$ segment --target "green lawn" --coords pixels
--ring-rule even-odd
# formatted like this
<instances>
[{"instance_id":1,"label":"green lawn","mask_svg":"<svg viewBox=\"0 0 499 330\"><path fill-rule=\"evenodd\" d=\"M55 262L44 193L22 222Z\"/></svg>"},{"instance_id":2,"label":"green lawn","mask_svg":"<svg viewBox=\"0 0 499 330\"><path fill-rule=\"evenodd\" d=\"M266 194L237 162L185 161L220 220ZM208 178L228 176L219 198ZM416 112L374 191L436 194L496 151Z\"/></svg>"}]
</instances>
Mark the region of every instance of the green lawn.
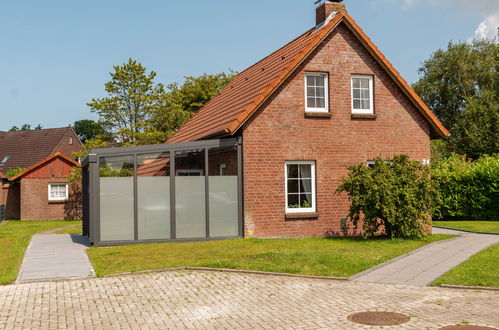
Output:
<instances>
[{"instance_id":1,"label":"green lawn","mask_svg":"<svg viewBox=\"0 0 499 330\"><path fill-rule=\"evenodd\" d=\"M454 285L476 286L499 287L499 243L493 246L476 254L467 260L445 274L434 282L433 285L449 284Z\"/></svg>"},{"instance_id":2,"label":"green lawn","mask_svg":"<svg viewBox=\"0 0 499 330\"><path fill-rule=\"evenodd\" d=\"M453 229L459 229L471 231L493 233L499 233L499 221L433 221L433 226L443 227Z\"/></svg>"},{"instance_id":3,"label":"green lawn","mask_svg":"<svg viewBox=\"0 0 499 330\"><path fill-rule=\"evenodd\" d=\"M82 223L81 221L77 221L77 224L72 226L68 228L63 229L55 232L55 234L82 234Z\"/></svg>"},{"instance_id":4,"label":"green lawn","mask_svg":"<svg viewBox=\"0 0 499 330\"><path fill-rule=\"evenodd\" d=\"M415 240L389 239L337 238L333 239L319 238L295 239L246 239L185 243L169 243L92 248L87 250L89 257L98 276L116 273L183 266L200 267L209 267L266 271L299 274L330 276L349 276L432 242L453 237L449 235L431 235L427 241Z\"/></svg>"},{"instance_id":5,"label":"green lawn","mask_svg":"<svg viewBox=\"0 0 499 330\"><path fill-rule=\"evenodd\" d=\"M12 220L0 223L0 284L7 284L12 282L15 280L26 249L33 234L49 230L66 226L71 224L78 223L77 221L50 221L24 222Z\"/></svg>"}]
</instances>

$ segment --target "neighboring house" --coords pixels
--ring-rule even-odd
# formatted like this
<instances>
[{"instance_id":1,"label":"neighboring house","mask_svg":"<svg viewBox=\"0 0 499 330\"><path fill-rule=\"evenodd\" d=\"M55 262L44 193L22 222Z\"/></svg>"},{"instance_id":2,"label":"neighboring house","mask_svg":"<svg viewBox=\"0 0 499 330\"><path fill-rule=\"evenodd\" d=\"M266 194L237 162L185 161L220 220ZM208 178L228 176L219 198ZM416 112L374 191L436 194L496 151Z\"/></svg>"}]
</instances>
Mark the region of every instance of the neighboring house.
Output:
<instances>
[{"instance_id":1,"label":"neighboring house","mask_svg":"<svg viewBox=\"0 0 499 330\"><path fill-rule=\"evenodd\" d=\"M75 199L72 195L65 178L72 166L79 166L78 162L72 160L72 153L83 149L81 142L71 127L10 132L0 132L0 186L0 204L5 206L5 219L38 220L49 220L75 218L76 210ZM23 171L11 177L7 177L9 170L24 169ZM57 195L60 200L52 200Z\"/></svg>"},{"instance_id":2,"label":"neighboring house","mask_svg":"<svg viewBox=\"0 0 499 330\"><path fill-rule=\"evenodd\" d=\"M83 162L89 177L88 231L91 241L98 244L120 241L205 239L231 237L294 237L323 236L329 234L350 235L355 234L345 221L349 207L348 196L335 193L349 166L360 163L369 164L378 156L387 158L403 153L423 163L430 163L430 139L447 137L449 133L421 99L393 67L350 16L339 1L325 1L318 6L316 12L316 26L236 76L229 85L211 100L168 140L164 146L96 150ZM110 211L120 204L120 217ZM100 188L96 183L100 167Z\"/></svg>"}]
</instances>

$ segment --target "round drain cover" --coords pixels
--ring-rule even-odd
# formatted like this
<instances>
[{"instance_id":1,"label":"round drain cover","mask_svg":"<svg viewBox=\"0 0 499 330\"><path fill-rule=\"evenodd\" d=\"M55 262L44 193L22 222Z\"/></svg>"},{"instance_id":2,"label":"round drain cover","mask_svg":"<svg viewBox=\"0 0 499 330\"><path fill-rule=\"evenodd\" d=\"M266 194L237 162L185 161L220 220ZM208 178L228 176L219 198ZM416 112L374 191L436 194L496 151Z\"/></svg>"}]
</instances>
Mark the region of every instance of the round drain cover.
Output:
<instances>
[{"instance_id":1,"label":"round drain cover","mask_svg":"<svg viewBox=\"0 0 499 330\"><path fill-rule=\"evenodd\" d=\"M497 330L494 328L484 326L470 325L452 325L450 326L446 326L439 329L440 330Z\"/></svg>"},{"instance_id":2,"label":"round drain cover","mask_svg":"<svg viewBox=\"0 0 499 330\"><path fill-rule=\"evenodd\" d=\"M358 313L352 314L348 316L348 320L354 322L365 325L382 326L398 325L399 324L405 323L409 321L409 317L402 314L390 312L362 312Z\"/></svg>"}]
</instances>

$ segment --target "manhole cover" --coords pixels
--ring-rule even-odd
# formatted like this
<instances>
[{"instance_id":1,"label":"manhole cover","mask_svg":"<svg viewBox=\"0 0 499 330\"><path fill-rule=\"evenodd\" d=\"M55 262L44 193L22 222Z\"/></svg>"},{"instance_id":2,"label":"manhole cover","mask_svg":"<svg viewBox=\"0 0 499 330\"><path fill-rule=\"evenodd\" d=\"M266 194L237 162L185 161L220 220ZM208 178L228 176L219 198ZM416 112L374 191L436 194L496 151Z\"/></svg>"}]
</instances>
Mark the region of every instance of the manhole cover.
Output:
<instances>
[{"instance_id":1,"label":"manhole cover","mask_svg":"<svg viewBox=\"0 0 499 330\"><path fill-rule=\"evenodd\" d=\"M361 312L359 313L352 314L348 316L348 320L361 324L365 325L382 326L396 325L408 322L410 318L402 314L390 312Z\"/></svg>"},{"instance_id":2,"label":"manhole cover","mask_svg":"<svg viewBox=\"0 0 499 330\"><path fill-rule=\"evenodd\" d=\"M440 330L497 330L494 328L484 326L470 325L452 325L450 326L446 326L439 329Z\"/></svg>"}]
</instances>

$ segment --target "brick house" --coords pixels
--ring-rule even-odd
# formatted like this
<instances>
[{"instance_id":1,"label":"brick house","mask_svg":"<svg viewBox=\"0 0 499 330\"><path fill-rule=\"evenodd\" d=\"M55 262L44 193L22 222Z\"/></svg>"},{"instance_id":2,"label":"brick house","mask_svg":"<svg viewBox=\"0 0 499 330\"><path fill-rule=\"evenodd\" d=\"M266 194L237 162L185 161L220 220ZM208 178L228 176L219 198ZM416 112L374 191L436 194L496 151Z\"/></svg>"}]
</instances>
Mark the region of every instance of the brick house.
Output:
<instances>
[{"instance_id":1,"label":"brick house","mask_svg":"<svg viewBox=\"0 0 499 330\"><path fill-rule=\"evenodd\" d=\"M83 162L84 184L88 192L85 196L84 230L92 243L100 245L147 241L171 241L217 239L233 237L300 237L323 236L327 234L350 235L355 234L345 221L348 213L349 201L346 195L335 192L350 165L361 163L368 164L378 156L387 158L403 153L424 163L430 161L430 140L449 136L448 132L421 99L393 67L350 16L340 1L324 1L316 8L316 26L239 74L188 121L163 145L93 150Z\"/></svg>"},{"instance_id":2,"label":"brick house","mask_svg":"<svg viewBox=\"0 0 499 330\"><path fill-rule=\"evenodd\" d=\"M279 237L322 236L326 231L341 232L341 221L348 213L349 202L345 195L337 195L335 191L350 165L373 160L376 156L389 157L401 153L409 154L412 158L427 163L430 158L430 139L447 137L449 133L419 97L375 46L338 1L325 1L316 8L316 26L288 44L241 73L178 131L167 143L191 141L241 135L243 142L244 213L245 236Z\"/></svg>"},{"instance_id":3,"label":"brick house","mask_svg":"<svg viewBox=\"0 0 499 330\"><path fill-rule=\"evenodd\" d=\"M80 218L81 208L81 196L75 195L64 177L69 174L72 167L80 164L71 158L72 153L83 149L81 142L71 127L60 128L10 132L0 132L0 204L5 206L5 219L38 220L59 220L72 218ZM13 169L24 169L21 173L7 178L7 173Z\"/></svg>"}]
</instances>

